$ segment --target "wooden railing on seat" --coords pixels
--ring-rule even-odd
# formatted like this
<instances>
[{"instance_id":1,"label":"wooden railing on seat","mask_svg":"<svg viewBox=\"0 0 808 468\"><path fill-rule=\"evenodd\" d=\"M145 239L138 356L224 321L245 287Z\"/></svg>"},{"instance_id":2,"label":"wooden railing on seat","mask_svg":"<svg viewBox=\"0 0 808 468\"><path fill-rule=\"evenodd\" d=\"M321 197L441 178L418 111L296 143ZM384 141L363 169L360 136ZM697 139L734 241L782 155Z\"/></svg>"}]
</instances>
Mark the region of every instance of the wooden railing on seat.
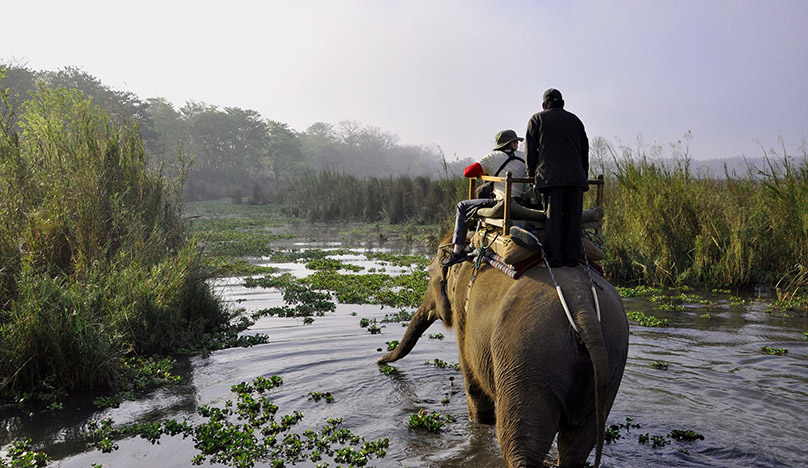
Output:
<instances>
[{"instance_id":1,"label":"wooden railing on seat","mask_svg":"<svg viewBox=\"0 0 808 468\"><path fill-rule=\"evenodd\" d=\"M503 234L508 236L512 222L510 214L510 206L512 202L511 195L511 184L516 183L532 183L533 179L523 178L512 178L510 172L506 172L504 177L483 175L469 179L469 199L473 198L477 180L484 181L501 182L505 182L505 192L506 196L504 200L503 215ZM587 179L588 185L596 187L596 206L603 206L604 198L604 176L601 174L594 179Z\"/></svg>"}]
</instances>

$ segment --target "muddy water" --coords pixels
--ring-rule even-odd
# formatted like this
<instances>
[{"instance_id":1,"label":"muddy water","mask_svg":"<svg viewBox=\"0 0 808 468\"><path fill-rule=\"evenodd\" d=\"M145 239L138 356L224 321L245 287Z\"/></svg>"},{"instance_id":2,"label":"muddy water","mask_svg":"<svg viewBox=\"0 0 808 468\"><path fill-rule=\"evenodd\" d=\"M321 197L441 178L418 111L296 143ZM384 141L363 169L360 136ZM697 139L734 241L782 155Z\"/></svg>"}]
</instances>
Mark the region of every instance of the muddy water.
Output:
<instances>
[{"instance_id":1,"label":"muddy water","mask_svg":"<svg viewBox=\"0 0 808 468\"><path fill-rule=\"evenodd\" d=\"M468 423L461 372L425 364L439 359L451 364L457 362L455 336L438 322L431 327L408 357L394 364L399 376L382 375L375 363L387 341L400 339L404 329L397 323L386 324L380 335L372 335L358 325L360 318L381 319L395 310L373 306L338 305L336 312L305 326L301 319L263 318L248 332L269 334L269 344L219 351L207 359L195 358L181 362L178 369L185 379L182 385L157 391L140 400L123 403L119 409L92 410L91 395L78 396L65 403L65 410L51 414L46 411L25 415L3 411L0 440L30 437L57 460L52 465L69 468L101 464L105 467L187 467L196 453L190 440L164 437L157 446L138 438L118 441L120 449L109 454L85 449L77 433L91 419L113 418L119 424L168 418L196 420L195 409L198 405L221 405L232 396L230 386L262 376L281 375L285 384L271 393L283 414L301 411L305 416L300 429L322 427L326 418L344 417L344 426L371 440L389 436L390 448L386 457L371 463L379 467L504 467L493 427ZM627 310L639 310L671 321L668 328L645 328L632 324L628 365L609 423L618 424L630 419L641 427L620 428L621 438L605 446L603 467L805 467L808 435L808 345L802 333L808 329L805 319L784 319L765 314L765 302L751 302L733 307L724 295L713 306L688 306L685 311L660 312L646 299L625 299ZM240 307L255 310L283 304L276 290L245 289L238 278L219 282L220 293ZM407 419L420 409L450 414L457 419L438 435L407 429ZM665 436L674 429L693 430L705 436L704 440L655 447L637 442L641 434ZM331 392L336 402L330 404L308 400L308 392ZM789 349L785 356L770 356L761 352L762 345ZM308 274L300 264L276 265L299 276ZM361 255L341 258L366 267L375 266ZM651 361L668 361L668 371L649 367ZM443 333L445 339L428 339L427 334Z\"/></svg>"}]
</instances>

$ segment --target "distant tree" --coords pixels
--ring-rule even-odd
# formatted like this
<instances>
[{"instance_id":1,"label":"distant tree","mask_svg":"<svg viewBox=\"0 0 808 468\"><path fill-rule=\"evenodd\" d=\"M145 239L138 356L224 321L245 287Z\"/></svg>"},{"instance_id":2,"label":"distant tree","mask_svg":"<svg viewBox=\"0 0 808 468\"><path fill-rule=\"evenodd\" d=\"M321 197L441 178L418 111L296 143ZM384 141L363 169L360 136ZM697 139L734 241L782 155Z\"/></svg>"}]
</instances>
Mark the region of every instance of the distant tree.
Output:
<instances>
[{"instance_id":1,"label":"distant tree","mask_svg":"<svg viewBox=\"0 0 808 468\"><path fill-rule=\"evenodd\" d=\"M265 167L270 171L276 182L280 180L282 175L291 177L293 175L302 171L305 166L302 160L299 138L296 132L289 127L288 124L272 120L267 120L266 122L268 129L268 144L263 159Z\"/></svg>"},{"instance_id":2,"label":"distant tree","mask_svg":"<svg viewBox=\"0 0 808 468\"><path fill-rule=\"evenodd\" d=\"M15 129L22 110L22 104L30 97L30 93L34 91L35 87L36 74L25 66L9 64L0 64L0 87L6 90L7 94L4 99L0 100L0 120L8 130Z\"/></svg>"},{"instance_id":3,"label":"distant tree","mask_svg":"<svg viewBox=\"0 0 808 468\"><path fill-rule=\"evenodd\" d=\"M248 109L246 110L234 107L227 107L225 111L228 123L228 152L225 156L236 169L257 175L260 171L263 157L268 143L271 138L270 128L257 111Z\"/></svg>"},{"instance_id":4,"label":"distant tree","mask_svg":"<svg viewBox=\"0 0 808 468\"><path fill-rule=\"evenodd\" d=\"M358 121L352 120L344 120L338 123L338 127L337 134L343 143L349 147L357 147L360 142L361 125Z\"/></svg>"},{"instance_id":5,"label":"distant tree","mask_svg":"<svg viewBox=\"0 0 808 468\"><path fill-rule=\"evenodd\" d=\"M301 152L308 164L317 170L336 167L338 161L342 159L341 145L339 139L333 125L328 123L320 122L316 122L311 125L301 134L299 139Z\"/></svg>"},{"instance_id":6,"label":"distant tree","mask_svg":"<svg viewBox=\"0 0 808 468\"><path fill-rule=\"evenodd\" d=\"M146 99L146 112L152 127L149 138L144 138L144 144L151 161L171 167L175 167L178 162L178 158L188 144L189 136L186 123L182 118L181 113L164 97Z\"/></svg>"},{"instance_id":7,"label":"distant tree","mask_svg":"<svg viewBox=\"0 0 808 468\"><path fill-rule=\"evenodd\" d=\"M179 110L187 124L190 137L189 152L193 159L197 168L201 170L221 170L224 166L224 154L227 146L225 114L216 107L205 103L190 101Z\"/></svg>"},{"instance_id":8,"label":"distant tree","mask_svg":"<svg viewBox=\"0 0 808 468\"><path fill-rule=\"evenodd\" d=\"M92 98L94 104L99 105L111 119L121 124L128 123L136 123L141 126L141 131L149 131L151 127L146 110L146 106L133 92L113 90L98 79L78 67L65 67L55 72L42 72L41 77L50 88L62 87L68 89L75 89L81 92L85 97Z\"/></svg>"}]
</instances>

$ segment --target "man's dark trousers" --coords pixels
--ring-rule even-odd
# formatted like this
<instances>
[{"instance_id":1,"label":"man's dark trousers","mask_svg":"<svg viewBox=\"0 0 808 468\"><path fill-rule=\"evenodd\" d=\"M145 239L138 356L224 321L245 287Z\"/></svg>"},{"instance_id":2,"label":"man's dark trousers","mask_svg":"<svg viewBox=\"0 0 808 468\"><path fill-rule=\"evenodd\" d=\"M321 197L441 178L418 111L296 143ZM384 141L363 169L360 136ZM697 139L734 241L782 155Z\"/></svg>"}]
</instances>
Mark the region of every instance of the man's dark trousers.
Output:
<instances>
[{"instance_id":1,"label":"man's dark trousers","mask_svg":"<svg viewBox=\"0 0 808 468\"><path fill-rule=\"evenodd\" d=\"M545 238L544 247L548 262L551 267L569 266L577 266L581 255L581 223L583 200L583 188L575 186L565 186L540 189L545 203L547 219L545 223Z\"/></svg>"}]
</instances>

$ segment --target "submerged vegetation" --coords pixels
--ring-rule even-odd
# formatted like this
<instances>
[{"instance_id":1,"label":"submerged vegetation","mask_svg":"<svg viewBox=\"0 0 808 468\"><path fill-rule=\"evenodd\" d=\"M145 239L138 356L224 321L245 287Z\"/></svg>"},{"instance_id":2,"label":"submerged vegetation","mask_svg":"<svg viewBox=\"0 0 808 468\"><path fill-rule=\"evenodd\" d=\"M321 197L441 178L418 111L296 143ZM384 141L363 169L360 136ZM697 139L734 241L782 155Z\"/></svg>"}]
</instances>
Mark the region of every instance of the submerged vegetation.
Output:
<instances>
[{"instance_id":1,"label":"submerged vegetation","mask_svg":"<svg viewBox=\"0 0 808 468\"><path fill-rule=\"evenodd\" d=\"M180 350L226 324L229 318L206 284L207 274L195 243L189 237L181 214L180 181L172 182L146 167L142 143L136 127L114 126L104 113L74 90L41 88L25 105L14 126L7 119L0 123L0 274L0 395L18 391L111 387L124 373L121 357L163 355Z\"/></svg>"}]
</instances>

